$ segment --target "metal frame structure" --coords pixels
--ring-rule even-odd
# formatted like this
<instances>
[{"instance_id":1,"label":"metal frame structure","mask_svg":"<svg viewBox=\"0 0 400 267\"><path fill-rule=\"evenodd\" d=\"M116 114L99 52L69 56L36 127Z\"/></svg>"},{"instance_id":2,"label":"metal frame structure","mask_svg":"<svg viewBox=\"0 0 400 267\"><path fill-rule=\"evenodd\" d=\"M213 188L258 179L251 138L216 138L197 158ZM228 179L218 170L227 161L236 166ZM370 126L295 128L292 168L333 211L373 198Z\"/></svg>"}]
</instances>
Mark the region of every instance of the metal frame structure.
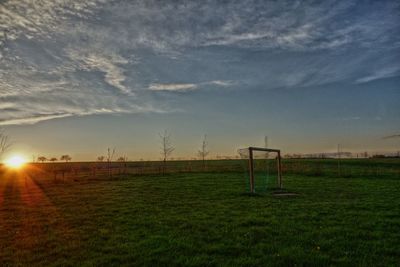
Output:
<instances>
[{"instance_id":1,"label":"metal frame structure","mask_svg":"<svg viewBox=\"0 0 400 267\"><path fill-rule=\"evenodd\" d=\"M263 148L257 147L250 147L248 148L249 152L249 162L250 182L250 189L251 193L255 193L255 189L254 170L254 162L253 151L276 152L277 154L277 164L278 182L279 188L282 189L282 176L281 155L281 151L278 149Z\"/></svg>"}]
</instances>

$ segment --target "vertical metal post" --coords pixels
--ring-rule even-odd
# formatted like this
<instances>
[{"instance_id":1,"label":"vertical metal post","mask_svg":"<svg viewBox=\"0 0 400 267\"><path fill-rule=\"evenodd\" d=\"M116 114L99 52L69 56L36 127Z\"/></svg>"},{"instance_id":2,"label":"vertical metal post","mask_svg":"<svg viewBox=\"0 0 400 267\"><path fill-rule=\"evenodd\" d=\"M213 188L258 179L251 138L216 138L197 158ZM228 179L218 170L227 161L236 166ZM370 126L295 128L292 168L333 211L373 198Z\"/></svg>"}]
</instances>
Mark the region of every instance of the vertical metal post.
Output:
<instances>
[{"instance_id":1,"label":"vertical metal post","mask_svg":"<svg viewBox=\"0 0 400 267\"><path fill-rule=\"evenodd\" d=\"M282 173L281 158L281 154L279 150L278 153L278 167L277 165L278 169L278 180L279 188L282 189Z\"/></svg>"},{"instance_id":2,"label":"vertical metal post","mask_svg":"<svg viewBox=\"0 0 400 267\"><path fill-rule=\"evenodd\" d=\"M253 151L252 147L249 147L249 164L250 180L250 189L251 193L255 193L254 177L254 173L253 156Z\"/></svg>"}]
</instances>

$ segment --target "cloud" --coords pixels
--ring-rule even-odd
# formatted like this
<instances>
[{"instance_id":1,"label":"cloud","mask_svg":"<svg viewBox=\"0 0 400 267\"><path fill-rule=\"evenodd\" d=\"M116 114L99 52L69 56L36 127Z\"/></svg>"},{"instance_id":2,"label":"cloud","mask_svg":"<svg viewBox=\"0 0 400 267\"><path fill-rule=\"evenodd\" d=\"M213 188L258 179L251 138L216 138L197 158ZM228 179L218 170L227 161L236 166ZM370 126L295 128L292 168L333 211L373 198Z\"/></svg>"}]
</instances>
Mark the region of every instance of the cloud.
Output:
<instances>
[{"instance_id":1,"label":"cloud","mask_svg":"<svg viewBox=\"0 0 400 267\"><path fill-rule=\"evenodd\" d=\"M235 84L233 81L225 80L212 80L214 81L209 81L197 83L198 84L190 83L154 83L149 85L148 89L152 91L179 91L184 92L202 88L206 87L208 85L212 85L222 87L226 87L231 86Z\"/></svg>"},{"instance_id":2,"label":"cloud","mask_svg":"<svg viewBox=\"0 0 400 267\"><path fill-rule=\"evenodd\" d=\"M231 86L235 84L235 81L225 80L216 80L208 82L204 83L206 84L210 84L220 86L226 87Z\"/></svg>"},{"instance_id":3,"label":"cloud","mask_svg":"<svg viewBox=\"0 0 400 267\"><path fill-rule=\"evenodd\" d=\"M9 39L14 40L21 36L30 37L35 36L48 37L53 31L63 29L62 25L63 25L73 18L81 20L87 18L94 13L97 8L101 7L101 4L105 2L104 0L94 0L82 1L71 0L37 1L33 2L29 0L11 0L0 3L0 30L7 30L8 36Z\"/></svg>"},{"instance_id":4,"label":"cloud","mask_svg":"<svg viewBox=\"0 0 400 267\"><path fill-rule=\"evenodd\" d=\"M375 80L393 77L400 75L400 68L398 67L392 67L388 68L380 69L367 76L365 76L356 80L356 83L364 83L369 82Z\"/></svg>"},{"instance_id":5,"label":"cloud","mask_svg":"<svg viewBox=\"0 0 400 267\"><path fill-rule=\"evenodd\" d=\"M231 5L223 10L226 15L221 15L224 20L220 22L220 26L215 28L204 36L201 44L206 46L213 45L223 46L230 45L242 47L267 48L277 48L285 50L308 51L344 48L351 44L366 47L379 43L383 46L392 46L387 35L398 27L398 17L395 13L393 8L398 8L399 4L388 2L373 5L374 12L366 12L361 5L357 5L352 1L336 3L322 3L315 5L301 4L297 2L283 1L272 3L266 1L262 4L256 4L252 1L242 1L241 4ZM214 14L221 11L215 6L215 11L209 13ZM361 16L354 15L355 11L360 12ZM376 21L380 21L378 27Z\"/></svg>"},{"instance_id":6,"label":"cloud","mask_svg":"<svg viewBox=\"0 0 400 267\"><path fill-rule=\"evenodd\" d=\"M128 63L129 61L122 57L118 55L114 55L112 54L105 56L88 51L83 51L76 50L68 52L70 59L78 63L78 65L81 69L90 70L99 70L105 73L105 81L110 85L118 89L125 94L133 94L123 83L126 78L123 72L123 69L118 65L123 65Z\"/></svg>"},{"instance_id":7,"label":"cloud","mask_svg":"<svg viewBox=\"0 0 400 267\"><path fill-rule=\"evenodd\" d=\"M71 0L37 1L23 0L8 0L0 3L0 123L28 123L65 116L78 116L103 113L107 110L113 113L162 112L181 108L170 106L169 100L181 94L177 94L166 97L156 91L185 92L210 88L226 88L241 84L241 89L258 88L262 85L265 90L273 88L314 86L333 82L350 80L361 83L400 74L397 61L400 47L399 16L397 11L400 6L396 1L378 1L363 5L354 1L309 3L286 1L258 1L248 0L226 3L211 0L206 3L195 1L165 1L161 4L156 1L89 0L85 1Z\"/></svg>"},{"instance_id":8,"label":"cloud","mask_svg":"<svg viewBox=\"0 0 400 267\"><path fill-rule=\"evenodd\" d=\"M13 109L11 114L7 114L7 108L0 108L0 125L34 124L38 122L74 116L83 116L105 114L149 113L164 113L168 111L161 108L156 108L148 104L144 105L134 105L130 103L125 110L117 105L116 104L113 108L112 105L105 105L110 108L97 107L97 103L90 103L86 102L86 105L77 104L75 107L61 102L57 104L50 101L47 106L43 106L39 100L37 103L32 103L25 105L27 106L20 105L21 107L17 109ZM58 111L57 113L47 113L49 110ZM34 113L30 112L35 109Z\"/></svg>"},{"instance_id":9,"label":"cloud","mask_svg":"<svg viewBox=\"0 0 400 267\"><path fill-rule=\"evenodd\" d=\"M358 116L353 116L351 117L347 117L340 119L344 121L351 121L358 120L362 119Z\"/></svg>"},{"instance_id":10,"label":"cloud","mask_svg":"<svg viewBox=\"0 0 400 267\"><path fill-rule=\"evenodd\" d=\"M271 47L278 47L290 49L291 48L301 47L306 49L308 48L304 45L313 38L312 34L313 26L307 23L298 27L290 28L286 29L284 33L279 32L278 29L271 29L268 31L251 32L247 32L236 34L227 34L214 40L212 38L204 43L204 45L237 45L254 46L252 45Z\"/></svg>"},{"instance_id":11,"label":"cloud","mask_svg":"<svg viewBox=\"0 0 400 267\"><path fill-rule=\"evenodd\" d=\"M152 84L149 86L149 90L156 91L185 91L192 90L197 88L197 86L198 85L189 83L173 84L159 84L155 83L157 84Z\"/></svg>"},{"instance_id":12,"label":"cloud","mask_svg":"<svg viewBox=\"0 0 400 267\"><path fill-rule=\"evenodd\" d=\"M396 134L392 135L385 136L381 139L393 139L400 138L400 134Z\"/></svg>"},{"instance_id":13,"label":"cloud","mask_svg":"<svg viewBox=\"0 0 400 267\"><path fill-rule=\"evenodd\" d=\"M10 125L29 124L33 124L42 121L67 117L75 115L73 114L60 114L48 115L42 114L44 115L39 115L32 117L27 117L16 119L10 119L2 121L0 119L0 125Z\"/></svg>"}]
</instances>

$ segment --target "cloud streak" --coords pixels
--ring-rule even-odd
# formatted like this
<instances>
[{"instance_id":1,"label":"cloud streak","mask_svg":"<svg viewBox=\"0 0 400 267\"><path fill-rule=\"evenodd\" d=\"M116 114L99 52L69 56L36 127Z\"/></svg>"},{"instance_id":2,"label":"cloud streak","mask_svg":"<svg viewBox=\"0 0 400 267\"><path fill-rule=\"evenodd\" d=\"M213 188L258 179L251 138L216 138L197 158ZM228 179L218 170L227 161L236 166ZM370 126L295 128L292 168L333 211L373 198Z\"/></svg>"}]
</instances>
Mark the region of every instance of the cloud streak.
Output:
<instances>
[{"instance_id":1,"label":"cloud streak","mask_svg":"<svg viewBox=\"0 0 400 267\"><path fill-rule=\"evenodd\" d=\"M73 114L59 114L49 115L41 114L43 115L39 115L32 117L27 117L15 119L7 119L9 120L0 121L0 125L10 125L29 124L34 124L38 122L48 120L62 118L63 118L75 115Z\"/></svg>"},{"instance_id":2,"label":"cloud streak","mask_svg":"<svg viewBox=\"0 0 400 267\"><path fill-rule=\"evenodd\" d=\"M400 138L400 134L394 134L396 135L392 135L384 136L383 139L395 139Z\"/></svg>"},{"instance_id":3,"label":"cloud streak","mask_svg":"<svg viewBox=\"0 0 400 267\"><path fill-rule=\"evenodd\" d=\"M148 89L152 91L168 91L185 92L194 90L211 86L225 87L232 86L235 84L233 81L215 80L213 81L203 82L195 84L193 83L154 83L149 85Z\"/></svg>"},{"instance_id":4,"label":"cloud streak","mask_svg":"<svg viewBox=\"0 0 400 267\"><path fill-rule=\"evenodd\" d=\"M380 69L369 75L358 79L357 78L356 83L364 83L380 79L388 78L398 76L400 76L400 68L398 67L393 67L389 68L386 68Z\"/></svg>"},{"instance_id":5,"label":"cloud streak","mask_svg":"<svg viewBox=\"0 0 400 267\"><path fill-rule=\"evenodd\" d=\"M187 83L183 83L181 84L152 84L149 86L149 90L156 91L185 91L192 90L197 88L197 85L195 84Z\"/></svg>"}]
</instances>

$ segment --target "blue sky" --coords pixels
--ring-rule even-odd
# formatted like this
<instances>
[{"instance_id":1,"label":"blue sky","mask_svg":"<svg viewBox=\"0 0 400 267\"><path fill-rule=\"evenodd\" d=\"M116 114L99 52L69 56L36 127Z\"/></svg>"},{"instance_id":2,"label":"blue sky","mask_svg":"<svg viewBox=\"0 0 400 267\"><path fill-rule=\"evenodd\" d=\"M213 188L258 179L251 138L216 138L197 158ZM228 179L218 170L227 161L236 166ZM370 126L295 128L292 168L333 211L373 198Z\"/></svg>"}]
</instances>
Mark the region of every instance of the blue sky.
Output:
<instances>
[{"instance_id":1,"label":"blue sky","mask_svg":"<svg viewBox=\"0 0 400 267\"><path fill-rule=\"evenodd\" d=\"M271 146L282 148L286 152L331 152L339 142L346 151L397 151L400 147L399 138L383 138L400 133L400 3L396 1L178 1L149 1L61 0L34 2L26 0L8 0L0 2L0 124L14 140L13 153L54 156L69 152L76 160L91 160L111 146L131 159L146 158L159 158L157 133L169 129L176 147L175 156L194 157L203 134L208 133L211 154L234 154L237 147L251 145L262 145L264 134L269 136Z\"/></svg>"}]
</instances>

